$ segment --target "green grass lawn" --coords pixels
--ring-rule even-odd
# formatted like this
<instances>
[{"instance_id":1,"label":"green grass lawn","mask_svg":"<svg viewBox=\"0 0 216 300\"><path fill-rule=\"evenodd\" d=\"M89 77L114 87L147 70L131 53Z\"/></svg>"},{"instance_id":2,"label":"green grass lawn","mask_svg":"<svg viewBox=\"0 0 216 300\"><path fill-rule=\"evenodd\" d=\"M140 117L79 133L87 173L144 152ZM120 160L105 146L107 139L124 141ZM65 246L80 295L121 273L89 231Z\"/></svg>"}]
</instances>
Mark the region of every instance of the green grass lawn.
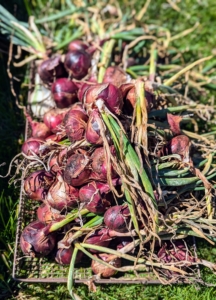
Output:
<instances>
[{"instance_id":1,"label":"green grass lawn","mask_svg":"<svg viewBox=\"0 0 216 300\"><path fill-rule=\"evenodd\" d=\"M172 45L174 51L181 53L176 63L188 63L205 56L216 54L216 37L215 33L216 29L216 2L212 0L194 1L196 0L174 1L154 1L152 0L143 19L148 24L156 24L164 27L170 30L174 36L197 24L197 28L188 36L173 40ZM17 205L19 194L19 183L16 187L7 185L9 178L0 179L0 294L0 299L70 299L65 284L26 284L22 283L18 284L12 280L11 275L16 225ZM89 292L87 286L83 285L76 286L76 293L84 300L122 300L131 299L142 300L146 299L159 300L185 300L190 299L208 300L216 299L216 289L213 287L205 287L200 285L170 286L145 286L137 284L138 285L98 285L96 293ZM23 140L24 122L21 111L17 107L10 91L10 85L7 73L7 45L0 35L0 48L4 51L0 53L0 164L4 162L7 164L0 167L0 174L3 175L7 173L8 167L11 159L20 151L21 141ZM216 249L198 240L198 254L202 257L214 261L216 260ZM27 16L24 1L19 1L5 1L4 6L13 13L14 11L14 4L18 2L17 11L17 17L25 21ZM16 91L19 93L20 89L20 83L25 72L25 68L19 69L12 68L12 72L17 79L14 83ZM135 7L139 11L141 8L141 1L119 1L130 9ZM202 269L202 276L209 282L215 282L216 277L207 270ZM215 88L207 86L205 97L209 98L216 95ZM27 8L39 15L40 10L33 5L40 1L35 1ZM169 2L176 3L172 8Z\"/></svg>"}]
</instances>

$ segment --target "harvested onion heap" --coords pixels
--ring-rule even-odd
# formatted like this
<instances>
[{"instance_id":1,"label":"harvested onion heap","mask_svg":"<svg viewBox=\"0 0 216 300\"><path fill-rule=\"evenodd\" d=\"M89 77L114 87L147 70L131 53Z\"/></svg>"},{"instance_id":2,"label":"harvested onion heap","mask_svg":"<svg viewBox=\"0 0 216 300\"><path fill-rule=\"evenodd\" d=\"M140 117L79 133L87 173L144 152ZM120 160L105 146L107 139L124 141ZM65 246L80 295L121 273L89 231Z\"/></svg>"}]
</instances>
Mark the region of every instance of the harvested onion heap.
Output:
<instances>
[{"instance_id":1,"label":"harvested onion heap","mask_svg":"<svg viewBox=\"0 0 216 300\"><path fill-rule=\"evenodd\" d=\"M135 277L142 271L154 269L155 273L164 284L168 279L186 281L192 274L191 266L199 264L215 269L214 264L197 258L190 252L184 239L188 236L202 237L213 244L216 237L214 213L211 201L215 172L211 165L214 153L211 152L212 144L207 148L190 138L194 136L181 128L182 117L174 113L181 111L182 115L191 107L185 104L182 108L173 106L170 114L167 108L171 107L171 95L168 88L162 93L160 85L143 77L134 79L113 60L105 69L98 61L99 71L95 73L95 60L100 50L78 40L70 43L64 59L57 54L39 64L38 71L45 88L51 91L54 109L47 109L43 116L26 114L31 130L31 135L24 143L22 147L24 158L21 164L25 170L24 190L27 198L40 203L36 213L38 218L23 230L20 240L20 245L24 255L55 257L56 262L63 265L71 264L70 271L75 263L80 262L84 255L92 259L91 267L94 274L106 278L113 276L118 272L135 272ZM117 45L112 40L104 42L104 55L115 54ZM197 107L196 103L189 102L192 107Z\"/></svg>"}]
</instances>

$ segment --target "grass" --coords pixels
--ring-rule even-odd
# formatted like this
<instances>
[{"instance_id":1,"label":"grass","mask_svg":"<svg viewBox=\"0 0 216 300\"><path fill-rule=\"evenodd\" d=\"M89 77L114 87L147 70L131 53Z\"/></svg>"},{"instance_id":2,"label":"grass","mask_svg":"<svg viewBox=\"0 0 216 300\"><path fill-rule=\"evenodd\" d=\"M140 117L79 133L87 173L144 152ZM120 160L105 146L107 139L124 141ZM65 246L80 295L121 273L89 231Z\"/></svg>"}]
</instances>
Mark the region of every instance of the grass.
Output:
<instances>
[{"instance_id":1,"label":"grass","mask_svg":"<svg viewBox=\"0 0 216 300\"><path fill-rule=\"evenodd\" d=\"M176 59L176 64L184 63L188 63L202 57L207 56L216 52L215 48L216 43L215 28L213 21L216 16L216 5L214 0L197 1L193 0L175 1L176 7L171 7L168 0L154 1L152 0L143 19L147 24L156 24L167 28L172 31L172 36L192 27L199 21L199 26L189 36L177 39L172 42L173 53L181 53ZM61 284L17 284L11 278L11 272L13 257L13 248L15 236L17 203L19 195L19 189L16 189L12 186L8 186L8 178L0 180L0 243L0 288L1 292L0 299L69 299L68 293L65 285ZM75 292L84 300L114 300L129 299L133 298L139 300L147 299L160 300L177 300L197 299L202 300L211 299L216 299L216 288L191 285L181 286L166 286L120 285L98 285L96 293L89 292L87 286L83 285L78 285ZM10 159L20 151L21 140L23 139L24 123L21 112L16 106L10 91L9 81L7 75L6 68L7 54L0 54L0 79L1 85L5 88L0 90L0 155L1 159L0 163L6 162L6 166L2 166L0 170L0 174L6 174ZM27 9L30 12L34 10L39 15L40 10L35 6L39 1L31 2L19 0L15 2L18 4L16 14L18 19L26 20L26 16L24 3L28 4ZM210 246L200 240L198 243L198 255L212 261L216 261L216 251L214 247ZM134 9L134 3L136 3L136 8L139 12L141 8L141 1L119 1L126 5L128 10ZM202 276L209 282L214 282L216 278L208 270L202 269ZM15 1L5 1L2 5L13 13ZM24 69L13 69L12 72L18 79L22 79L24 73ZM216 96L215 90L208 87L209 91L206 97ZM17 81L15 85L16 90L19 91L20 83ZM2 49L7 53L7 47L4 42ZM197 92L194 92L194 97L199 96Z\"/></svg>"}]
</instances>

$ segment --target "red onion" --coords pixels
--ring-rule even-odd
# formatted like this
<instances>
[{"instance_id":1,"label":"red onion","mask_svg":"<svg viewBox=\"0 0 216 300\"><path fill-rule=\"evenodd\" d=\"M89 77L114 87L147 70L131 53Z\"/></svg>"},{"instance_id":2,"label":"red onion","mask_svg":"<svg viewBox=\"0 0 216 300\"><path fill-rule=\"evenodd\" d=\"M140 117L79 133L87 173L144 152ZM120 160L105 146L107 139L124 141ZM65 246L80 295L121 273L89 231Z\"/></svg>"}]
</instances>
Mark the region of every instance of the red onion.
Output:
<instances>
[{"instance_id":1,"label":"red onion","mask_svg":"<svg viewBox=\"0 0 216 300\"><path fill-rule=\"evenodd\" d=\"M121 91L114 85L110 83L105 83L103 84L98 84L90 86L85 92L82 101L86 110L88 114L94 109L96 100L100 99L104 101L104 103L109 110L114 113L119 114L120 114L123 104L123 99Z\"/></svg>"},{"instance_id":2,"label":"red onion","mask_svg":"<svg viewBox=\"0 0 216 300\"><path fill-rule=\"evenodd\" d=\"M71 108L65 116L64 120L65 130L67 135L69 139L72 143L76 141L82 140L84 137L86 128L86 124L88 120L88 116L83 112L79 109L80 110L76 110L73 108Z\"/></svg>"},{"instance_id":3,"label":"red onion","mask_svg":"<svg viewBox=\"0 0 216 300\"><path fill-rule=\"evenodd\" d=\"M89 167L90 161L89 157L87 155L83 154L76 153L71 156L70 157L67 162L64 173L64 180L69 184L73 186L80 186L88 182L89 182L89 178L91 173L91 171Z\"/></svg>"},{"instance_id":4,"label":"red onion","mask_svg":"<svg viewBox=\"0 0 216 300\"><path fill-rule=\"evenodd\" d=\"M79 195L80 201L86 204L85 206L90 212L99 214L104 213L106 209L110 206L113 199L112 200L112 195L111 193L107 194L110 190L109 186L110 185L97 182L92 182L82 187L79 191Z\"/></svg>"},{"instance_id":5,"label":"red onion","mask_svg":"<svg viewBox=\"0 0 216 300\"><path fill-rule=\"evenodd\" d=\"M44 141L42 139L32 138L28 138L23 144L21 149L24 154L28 156L44 154L44 150L41 150L41 146L44 145Z\"/></svg>"},{"instance_id":6,"label":"red onion","mask_svg":"<svg viewBox=\"0 0 216 300\"><path fill-rule=\"evenodd\" d=\"M77 94L79 101L83 102L83 101L85 94L89 87L93 86L92 85L87 83L81 83L81 84L80 86Z\"/></svg>"},{"instance_id":7,"label":"red onion","mask_svg":"<svg viewBox=\"0 0 216 300\"><path fill-rule=\"evenodd\" d=\"M38 220L42 222L47 224L53 221L61 221L59 220L66 218L62 215L60 215L60 211L57 210L53 208L48 204L44 202L44 203L41 204L37 210L37 216Z\"/></svg>"},{"instance_id":8,"label":"red onion","mask_svg":"<svg viewBox=\"0 0 216 300\"><path fill-rule=\"evenodd\" d=\"M82 78L88 74L88 69L90 68L91 64L91 56L89 53L82 49L78 50L74 50L67 53L65 57L64 65L65 67L72 76L77 79L81 79Z\"/></svg>"},{"instance_id":9,"label":"red onion","mask_svg":"<svg viewBox=\"0 0 216 300\"><path fill-rule=\"evenodd\" d=\"M117 271L106 266L94 260L92 260L91 268L94 273L95 274L100 275L105 278L108 278L114 275ZM117 268L121 267L121 258L118 257L113 259L113 255L108 254L104 253L100 253L102 254L94 254L94 256L113 266Z\"/></svg>"},{"instance_id":10,"label":"red onion","mask_svg":"<svg viewBox=\"0 0 216 300\"><path fill-rule=\"evenodd\" d=\"M55 182L54 182L50 188L46 199L48 204L52 207L60 211L67 209L71 209L74 207L76 207L79 201L78 198L79 191L75 188L74 187L69 185L65 182L60 174L57 174Z\"/></svg>"},{"instance_id":11,"label":"red onion","mask_svg":"<svg viewBox=\"0 0 216 300\"><path fill-rule=\"evenodd\" d=\"M43 61L39 66L38 68L38 72L42 81L48 84L53 82L54 81L54 77L58 78L67 76L67 73L62 62L61 61L61 55L57 54L51 58L48 59Z\"/></svg>"},{"instance_id":12,"label":"red onion","mask_svg":"<svg viewBox=\"0 0 216 300\"><path fill-rule=\"evenodd\" d=\"M85 136L86 139L90 144L101 145L103 144L103 140L100 134L100 128L98 120L100 117L100 115L98 111L97 110L93 110L90 115L87 124Z\"/></svg>"},{"instance_id":13,"label":"red onion","mask_svg":"<svg viewBox=\"0 0 216 300\"><path fill-rule=\"evenodd\" d=\"M48 127L44 123L40 122L33 121L31 117L28 113L25 113L27 119L32 131L31 135L33 138L46 139L50 134L51 136L51 132Z\"/></svg>"},{"instance_id":14,"label":"red onion","mask_svg":"<svg viewBox=\"0 0 216 300\"><path fill-rule=\"evenodd\" d=\"M181 134L180 123L183 117L182 116L174 115L167 113L167 120L169 124L170 128L170 129L174 135L179 135Z\"/></svg>"},{"instance_id":15,"label":"red onion","mask_svg":"<svg viewBox=\"0 0 216 300\"><path fill-rule=\"evenodd\" d=\"M24 255L29 255L33 257L38 256L43 256L47 255L52 251L55 246L56 242L56 234L54 233L49 233L49 225L47 226L43 223L37 220L29 224L23 231L20 238L20 243L21 249Z\"/></svg>"},{"instance_id":16,"label":"red onion","mask_svg":"<svg viewBox=\"0 0 216 300\"><path fill-rule=\"evenodd\" d=\"M66 108L68 107L77 101L78 101L77 94L78 89L74 82L66 78L59 78L52 84L52 88L51 89L54 101L55 101L57 107L60 108Z\"/></svg>"},{"instance_id":17,"label":"red onion","mask_svg":"<svg viewBox=\"0 0 216 300\"><path fill-rule=\"evenodd\" d=\"M109 230L104 228L103 229L99 229L97 230L89 236L87 238L84 242L87 244L90 244L104 247L108 247L110 242L112 239L113 238L109 236ZM89 249L90 252L94 253L98 253L99 251L93 249Z\"/></svg>"},{"instance_id":18,"label":"red onion","mask_svg":"<svg viewBox=\"0 0 216 300\"><path fill-rule=\"evenodd\" d=\"M105 152L103 147L100 147L95 150L91 156L92 162L92 170L97 174L100 181L107 180L107 161L105 157ZM111 165L111 178L113 178L117 177L117 174ZM110 151L114 157L116 154L114 146L111 146L110 149ZM94 176L92 173L92 178L94 178ZM97 179L97 176L96 177Z\"/></svg>"},{"instance_id":19,"label":"red onion","mask_svg":"<svg viewBox=\"0 0 216 300\"><path fill-rule=\"evenodd\" d=\"M104 222L106 226L110 229L112 229L118 232L127 232L128 230L127 226L130 220L130 212L127 206L128 205L118 205L111 207L105 212L104 217Z\"/></svg>"},{"instance_id":20,"label":"red onion","mask_svg":"<svg viewBox=\"0 0 216 300\"><path fill-rule=\"evenodd\" d=\"M68 46L68 52L72 51L81 50L86 50L88 47L88 45L82 41L80 40L74 40L70 42Z\"/></svg>"},{"instance_id":21,"label":"red onion","mask_svg":"<svg viewBox=\"0 0 216 300\"><path fill-rule=\"evenodd\" d=\"M72 245L68 248L61 248L57 250L55 257L56 262L62 265L68 265L70 264L73 252L74 249ZM83 253L80 251L78 251L76 258L76 259L75 263L79 263L81 260L83 256Z\"/></svg>"},{"instance_id":22,"label":"red onion","mask_svg":"<svg viewBox=\"0 0 216 300\"><path fill-rule=\"evenodd\" d=\"M52 174L43 170L39 170L34 172L29 176L25 179L24 184L24 190L26 194L30 199L35 200L43 201L45 198L50 187L54 180L54 178Z\"/></svg>"},{"instance_id":23,"label":"red onion","mask_svg":"<svg viewBox=\"0 0 216 300\"><path fill-rule=\"evenodd\" d=\"M69 109L62 109L56 108L58 109L52 109L46 113L44 115L43 120L44 122L50 130L54 133L58 132L60 128L60 124L61 125L64 118L68 110Z\"/></svg>"},{"instance_id":24,"label":"red onion","mask_svg":"<svg viewBox=\"0 0 216 300\"><path fill-rule=\"evenodd\" d=\"M191 145L190 140L187 136L183 135L178 135L170 140L167 145L164 146L158 153L159 157L160 156L172 154L179 154L181 157L183 161L189 162L189 159L190 143Z\"/></svg>"},{"instance_id":25,"label":"red onion","mask_svg":"<svg viewBox=\"0 0 216 300\"><path fill-rule=\"evenodd\" d=\"M49 167L52 171L53 172L58 173L56 172L62 173L63 165L63 163L66 158L67 152L67 148L66 148L59 152L60 153L55 152L51 159L49 161Z\"/></svg>"}]
</instances>

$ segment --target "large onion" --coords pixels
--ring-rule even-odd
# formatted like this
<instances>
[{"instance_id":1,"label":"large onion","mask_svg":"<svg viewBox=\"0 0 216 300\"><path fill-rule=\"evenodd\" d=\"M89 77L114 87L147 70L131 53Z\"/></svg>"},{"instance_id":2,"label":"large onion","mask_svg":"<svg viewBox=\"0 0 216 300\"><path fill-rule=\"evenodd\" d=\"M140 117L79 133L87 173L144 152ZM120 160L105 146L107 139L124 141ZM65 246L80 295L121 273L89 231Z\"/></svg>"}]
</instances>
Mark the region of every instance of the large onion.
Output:
<instances>
[{"instance_id":1,"label":"large onion","mask_svg":"<svg viewBox=\"0 0 216 300\"><path fill-rule=\"evenodd\" d=\"M54 179L53 175L49 172L47 172L44 170L39 170L34 172L25 179L24 184L24 190L26 194L29 198L33 200L37 200L41 201L45 199L49 189L54 180Z\"/></svg>"},{"instance_id":2,"label":"large onion","mask_svg":"<svg viewBox=\"0 0 216 300\"><path fill-rule=\"evenodd\" d=\"M72 186L68 185L63 179L63 177L59 174L57 174L55 182L54 182L50 188L46 199L48 204L52 207L60 211L67 209L67 210L77 206L79 201L78 200L78 190Z\"/></svg>"},{"instance_id":3,"label":"large onion","mask_svg":"<svg viewBox=\"0 0 216 300\"><path fill-rule=\"evenodd\" d=\"M78 89L74 82L70 80L67 78L58 78L52 85L52 92L53 98L58 108L66 108L68 107L77 101L78 101L77 94Z\"/></svg>"},{"instance_id":4,"label":"large onion","mask_svg":"<svg viewBox=\"0 0 216 300\"><path fill-rule=\"evenodd\" d=\"M23 254L33 256L31 257L40 256L45 256L49 254L54 248L56 243L56 235L53 231L53 233L49 233L49 225L47 226L43 223L37 220L29 224L23 231L20 238L20 244Z\"/></svg>"},{"instance_id":5,"label":"large onion","mask_svg":"<svg viewBox=\"0 0 216 300\"><path fill-rule=\"evenodd\" d=\"M111 207L105 212L104 217L104 222L106 226L110 229L114 230L118 232L127 232L128 230L128 225L130 218L130 212L127 205L117 205L112 207Z\"/></svg>"}]
</instances>

